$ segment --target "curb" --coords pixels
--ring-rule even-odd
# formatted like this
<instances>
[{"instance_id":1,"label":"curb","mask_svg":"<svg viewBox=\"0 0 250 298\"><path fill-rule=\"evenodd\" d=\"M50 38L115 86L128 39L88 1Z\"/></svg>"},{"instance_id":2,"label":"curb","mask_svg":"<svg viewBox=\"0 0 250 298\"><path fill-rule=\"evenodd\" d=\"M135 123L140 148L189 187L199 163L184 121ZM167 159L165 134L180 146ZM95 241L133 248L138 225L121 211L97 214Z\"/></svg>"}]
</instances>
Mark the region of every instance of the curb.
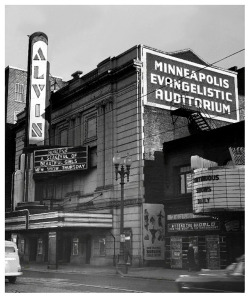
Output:
<instances>
[{"instance_id":1,"label":"curb","mask_svg":"<svg viewBox=\"0 0 250 298\"><path fill-rule=\"evenodd\" d=\"M62 269L51 269L51 271L50 271L46 269L42 269L26 268L22 268L22 271L27 271L46 272L60 273L73 274L77 274L88 275L86 274L95 275L100 275L104 273L106 274L104 275L118 275L124 278L128 277L130 278L147 279L162 280L175 281L175 278L161 277L143 276L130 274L125 274L118 269L116 268L113 273L111 272L99 272L101 273L96 272L78 271L65 271Z\"/></svg>"}]
</instances>

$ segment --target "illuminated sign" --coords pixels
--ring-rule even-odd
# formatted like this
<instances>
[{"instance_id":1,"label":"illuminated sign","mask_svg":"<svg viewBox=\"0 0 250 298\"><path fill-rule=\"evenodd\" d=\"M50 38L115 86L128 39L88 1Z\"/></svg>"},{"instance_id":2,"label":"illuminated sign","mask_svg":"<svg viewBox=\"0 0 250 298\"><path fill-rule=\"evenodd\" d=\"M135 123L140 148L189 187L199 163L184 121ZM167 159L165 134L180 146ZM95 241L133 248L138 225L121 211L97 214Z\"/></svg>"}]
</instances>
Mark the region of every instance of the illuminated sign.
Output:
<instances>
[{"instance_id":1,"label":"illuminated sign","mask_svg":"<svg viewBox=\"0 0 250 298\"><path fill-rule=\"evenodd\" d=\"M165 218L164 205L160 204L143 204L143 232L144 254L144 260L164 260L165 244Z\"/></svg>"},{"instance_id":2,"label":"illuminated sign","mask_svg":"<svg viewBox=\"0 0 250 298\"><path fill-rule=\"evenodd\" d=\"M195 231L214 230L218 230L220 229L220 225L218 221L214 221L210 222L206 221L208 222L194 222L176 223L171 223L167 225L168 229L168 232L189 231Z\"/></svg>"},{"instance_id":3,"label":"illuminated sign","mask_svg":"<svg viewBox=\"0 0 250 298\"><path fill-rule=\"evenodd\" d=\"M62 148L58 148L38 150L34 151L34 173L62 172L69 171L86 170L88 167L88 152L87 147L64 147Z\"/></svg>"},{"instance_id":4,"label":"illuminated sign","mask_svg":"<svg viewBox=\"0 0 250 298\"><path fill-rule=\"evenodd\" d=\"M30 54L29 77L30 81L29 108L29 119L28 136L28 140L29 144L35 144L44 145L45 133L45 114L46 102L47 82L48 78L47 61L47 53L48 43L46 35L38 32L31 35L30 40L30 49L29 56Z\"/></svg>"},{"instance_id":5,"label":"illuminated sign","mask_svg":"<svg viewBox=\"0 0 250 298\"><path fill-rule=\"evenodd\" d=\"M143 48L143 62L144 80L143 91L146 105L172 110L184 105L190 109L194 108L199 109L204 117L208 117L229 122L237 122L239 119L237 81L237 74L229 71L214 68L191 62L152 50Z\"/></svg>"},{"instance_id":6,"label":"illuminated sign","mask_svg":"<svg viewBox=\"0 0 250 298\"><path fill-rule=\"evenodd\" d=\"M246 167L242 166L234 167L218 167L211 169L199 169L194 171L192 183L192 188L193 210L194 213L204 213L208 212L228 210L239 211L244 211L245 203L245 168Z\"/></svg>"}]
</instances>

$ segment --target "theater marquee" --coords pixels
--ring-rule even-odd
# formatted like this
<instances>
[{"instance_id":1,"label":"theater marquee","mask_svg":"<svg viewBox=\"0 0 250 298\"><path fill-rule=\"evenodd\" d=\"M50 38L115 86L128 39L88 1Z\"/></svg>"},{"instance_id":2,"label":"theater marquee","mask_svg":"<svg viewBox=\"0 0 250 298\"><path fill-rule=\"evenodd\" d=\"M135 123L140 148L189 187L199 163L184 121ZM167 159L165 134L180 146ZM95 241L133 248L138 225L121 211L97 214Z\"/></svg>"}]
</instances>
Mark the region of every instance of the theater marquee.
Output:
<instances>
[{"instance_id":1,"label":"theater marquee","mask_svg":"<svg viewBox=\"0 0 250 298\"><path fill-rule=\"evenodd\" d=\"M205 168L194 170L192 182L192 190L193 210L193 214L214 212L223 211L244 211L245 207L245 166L237 166L231 167L227 167L219 167L211 168L207 169Z\"/></svg>"},{"instance_id":2,"label":"theater marquee","mask_svg":"<svg viewBox=\"0 0 250 298\"><path fill-rule=\"evenodd\" d=\"M41 173L73 171L82 170L86 170L88 167L88 147L64 147L62 148L58 148L38 150L34 151L34 173Z\"/></svg>"},{"instance_id":3,"label":"theater marquee","mask_svg":"<svg viewBox=\"0 0 250 298\"><path fill-rule=\"evenodd\" d=\"M239 120L237 83L237 74L232 72L202 65L177 58L149 49L143 48L143 56L144 84L143 93L146 105L153 106L165 109L173 110L183 105L190 109L195 108L199 108L203 116L208 117L208 114L211 118L231 122L235 122Z\"/></svg>"}]
</instances>

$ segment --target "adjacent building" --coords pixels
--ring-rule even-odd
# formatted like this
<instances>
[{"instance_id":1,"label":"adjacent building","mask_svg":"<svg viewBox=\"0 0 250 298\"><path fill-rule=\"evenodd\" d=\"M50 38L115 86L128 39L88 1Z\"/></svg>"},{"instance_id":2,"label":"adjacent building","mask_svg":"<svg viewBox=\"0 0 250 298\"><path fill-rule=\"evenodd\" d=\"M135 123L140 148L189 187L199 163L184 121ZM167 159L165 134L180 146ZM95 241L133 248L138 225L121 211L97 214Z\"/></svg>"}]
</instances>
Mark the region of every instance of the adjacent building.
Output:
<instances>
[{"instance_id":1,"label":"adjacent building","mask_svg":"<svg viewBox=\"0 0 250 298\"><path fill-rule=\"evenodd\" d=\"M165 177L164 182L165 189L164 194L166 217L166 265L170 268L187 268L187 254L189 242L194 244L197 268L206 268L215 269L224 268L245 252L245 226L244 222L245 200L245 155L244 130L245 121L228 125L217 129L164 143L164 151Z\"/></svg>"},{"instance_id":2,"label":"adjacent building","mask_svg":"<svg viewBox=\"0 0 250 298\"><path fill-rule=\"evenodd\" d=\"M48 99L45 94L45 69L47 37L42 33L35 33L32 45L41 42L39 46L33 48L30 67L35 70L29 79L31 93L27 110L21 114L15 126L16 137L15 174L12 201L12 212L6 214L6 236L17 240L22 260L26 262L46 262L51 267L63 263L102 265L113 264L119 254L120 241L124 241L126 250L132 257L132 265L158 264L162 265L166 263L165 248L165 225L169 212L165 204L164 163L158 162L157 155L163 148L163 143L187 137L198 132L202 133L240 121L244 107L239 102L237 83L237 71L222 69L210 66L190 49L171 53L163 52L140 44L115 57L110 57L101 62L91 72L84 74L79 70L72 74L72 78L65 86L50 94ZM129 155L132 161L128 182L125 176L124 201L124 208L121 208L121 187L119 174L117 181L113 161L113 157L118 155L123 160ZM45 113L41 114L37 98L44 95L49 104L45 105ZM29 129L29 139L25 143L24 134L27 138L27 121ZM121 236L121 220L123 221L124 228ZM158 173L154 172L157 163Z\"/></svg>"}]
</instances>

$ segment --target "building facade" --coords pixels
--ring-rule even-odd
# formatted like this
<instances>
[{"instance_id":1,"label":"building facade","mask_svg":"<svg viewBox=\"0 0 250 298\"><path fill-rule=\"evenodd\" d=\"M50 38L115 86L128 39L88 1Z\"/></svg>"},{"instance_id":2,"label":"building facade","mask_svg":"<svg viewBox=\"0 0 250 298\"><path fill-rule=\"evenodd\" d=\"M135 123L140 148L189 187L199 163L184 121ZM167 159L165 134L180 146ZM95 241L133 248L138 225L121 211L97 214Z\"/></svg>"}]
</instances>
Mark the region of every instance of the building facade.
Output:
<instances>
[{"instance_id":1,"label":"building facade","mask_svg":"<svg viewBox=\"0 0 250 298\"><path fill-rule=\"evenodd\" d=\"M190 135L195 123L186 117L179 117L178 121L174 121L173 111L183 105L198 112L210 130L212 126L220 127L240 120L237 86L237 72L212 68L205 62L190 50L168 53L144 46L138 45L115 57L109 58L99 63L95 69L84 76L81 71L76 71L66 86L51 94L50 103L45 112L49 123L43 144L38 144L26 148L22 138L25 128L21 119L16 125L16 175L20 176L18 187L14 190L13 207L14 212L8 214L6 224L7 235L14 235L18 240L19 250L24 261L48 262L48 264L70 263L99 265L113 264L119 254L120 240L125 242L126 252L131 256L133 265L154 264L165 264L165 212L163 202L164 191L163 176L157 177L152 175L152 168L156 161L157 152L162 150L163 143ZM117 153L123 161L128 154L132 160L129 177L124 186L124 209L121 208L121 193L120 176L117 181L113 159ZM123 212L124 239L120 236L121 212ZM21 186L26 196L19 196ZM159 173L164 173L164 168L161 164ZM19 217L19 226L15 223Z\"/></svg>"}]
</instances>

